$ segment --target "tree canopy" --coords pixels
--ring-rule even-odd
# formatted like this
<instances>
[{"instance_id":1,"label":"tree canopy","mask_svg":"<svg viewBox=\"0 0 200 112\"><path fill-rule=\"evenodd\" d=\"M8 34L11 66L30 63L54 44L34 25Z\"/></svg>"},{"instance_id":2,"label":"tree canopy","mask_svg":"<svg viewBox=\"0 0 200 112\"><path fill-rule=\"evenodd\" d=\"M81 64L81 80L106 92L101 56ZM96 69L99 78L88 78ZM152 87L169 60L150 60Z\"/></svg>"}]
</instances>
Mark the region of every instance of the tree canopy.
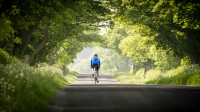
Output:
<instances>
[{"instance_id":1,"label":"tree canopy","mask_svg":"<svg viewBox=\"0 0 200 112\"><path fill-rule=\"evenodd\" d=\"M68 63L72 62L76 55L82 48L85 44L83 43L102 41L98 33L99 28L107 25L99 24L105 21L105 22L109 19L110 9L103 6L101 1L91 0L41 0L33 0L29 1L25 0L4 0L0 2L0 14L1 16L0 21L1 25L0 30L0 48L1 48L7 51L12 55L16 56L22 60L28 63L33 65L37 62L43 62L56 63L54 62Z\"/></svg>"},{"instance_id":2,"label":"tree canopy","mask_svg":"<svg viewBox=\"0 0 200 112\"><path fill-rule=\"evenodd\" d=\"M192 0L156 0L139 0L141 1L133 0L113 0L112 5L113 9L115 9L115 17L114 15L115 20L121 23L134 26L135 25L143 25L147 27L148 27L150 33L147 35L153 38L153 42L155 43L157 48L173 51L175 55L177 55L182 58L187 56L191 58L192 63L200 64L200 47L199 49L200 44L200 40L199 36L200 30L199 24L200 25L199 12L200 8L200 3Z\"/></svg>"},{"instance_id":3,"label":"tree canopy","mask_svg":"<svg viewBox=\"0 0 200 112\"><path fill-rule=\"evenodd\" d=\"M32 65L38 62L47 62L50 64L59 64L64 66L72 62L78 52L82 50L83 47L88 45L88 43L94 43L105 48L113 49L120 57L121 54L133 60L133 66L144 67L149 69L149 67L159 67L165 70L173 67L167 67L166 62L174 67L180 64L180 59L185 59L189 60L193 63L200 64L200 46L199 29L200 21L199 17L200 3L192 0L138 0L60 0L0 0L0 48L6 50L9 54L17 57L23 61ZM103 36L99 35L101 27L107 30ZM177 63L173 63L175 59Z\"/></svg>"}]
</instances>

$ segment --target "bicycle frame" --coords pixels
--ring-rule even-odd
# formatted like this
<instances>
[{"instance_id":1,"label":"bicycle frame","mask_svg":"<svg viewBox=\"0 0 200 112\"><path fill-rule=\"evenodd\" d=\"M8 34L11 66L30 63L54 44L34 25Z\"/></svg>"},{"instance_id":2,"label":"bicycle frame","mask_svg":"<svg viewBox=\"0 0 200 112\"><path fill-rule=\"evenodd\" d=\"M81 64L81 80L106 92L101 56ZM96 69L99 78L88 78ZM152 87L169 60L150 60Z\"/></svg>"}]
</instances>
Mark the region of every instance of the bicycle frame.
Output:
<instances>
[{"instance_id":1,"label":"bicycle frame","mask_svg":"<svg viewBox=\"0 0 200 112\"><path fill-rule=\"evenodd\" d=\"M95 85L97 82L97 71L95 66L94 69L95 73L94 71L94 75Z\"/></svg>"}]
</instances>

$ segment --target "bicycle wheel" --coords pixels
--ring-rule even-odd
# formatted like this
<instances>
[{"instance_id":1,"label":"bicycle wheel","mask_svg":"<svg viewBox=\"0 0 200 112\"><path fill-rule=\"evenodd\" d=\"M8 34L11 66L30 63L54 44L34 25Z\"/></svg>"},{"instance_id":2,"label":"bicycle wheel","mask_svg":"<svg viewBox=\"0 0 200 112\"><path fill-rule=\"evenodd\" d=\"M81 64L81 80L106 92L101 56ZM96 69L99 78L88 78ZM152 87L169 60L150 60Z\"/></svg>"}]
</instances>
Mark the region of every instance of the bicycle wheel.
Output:
<instances>
[{"instance_id":1,"label":"bicycle wheel","mask_svg":"<svg viewBox=\"0 0 200 112\"><path fill-rule=\"evenodd\" d=\"M96 85L97 81L97 73L95 68L94 78L95 82Z\"/></svg>"},{"instance_id":2,"label":"bicycle wheel","mask_svg":"<svg viewBox=\"0 0 200 112\"><path fill-rule=\"evenodd\" d=\"M97 83L96 76L95 78L95 85Z\"/></svg>"}]
</instances>

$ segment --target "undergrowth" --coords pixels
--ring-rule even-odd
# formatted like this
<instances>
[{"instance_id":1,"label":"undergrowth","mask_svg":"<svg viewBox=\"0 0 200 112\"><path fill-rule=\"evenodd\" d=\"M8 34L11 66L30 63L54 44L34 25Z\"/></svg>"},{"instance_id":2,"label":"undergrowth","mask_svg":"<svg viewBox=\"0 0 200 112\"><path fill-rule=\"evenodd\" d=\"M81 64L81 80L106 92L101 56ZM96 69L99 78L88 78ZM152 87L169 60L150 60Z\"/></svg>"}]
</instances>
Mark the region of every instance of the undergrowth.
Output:
<instances>
[{"instance_id":1,"label":"undergrowth","mask_svg":"<svg viewBox=\"0 0 200 112\"><path fill-rule=\"evenodd\" d=\"M180 66L175 69L170 70L165 72L161 72L160 70L154 69L149 70L145 75L144 73L144 69L141 69L134 74L132 73L119 73L114 75L115 78L122 84L156 84L173 85L191 85L200 86L200 69L199 65L193 64L192 65L188 65Z\"/></svg>"},{"instance_id":2,"label":"undergrowth","mask_svg":"<svg viewBox=\"0 0 200 112\"><path fill-rule=\"evenodd\" d=\"M160 75L160 77L156 79L147 81L146 84L162 84L179 85L191 85L200 86L200 67L198 65L192 64L194 65L187 65L181 66L177 68L166 72Z\"/></svg>"},{"instance_id":3,"label":"undergrowth","mask_svg":"<svg viewBox=\"0 0 200 112\"><path fill-rule=\"evenodd\" d=\"M46 64L37 64L37 66L33 67L20 62L17 58L14 58L8 55L9 54L0 49L0 103L0 108L1 112L44 112L47 105L50 101L52 101L55 93L58 89L68 84L68 80L69 78L64 77L62 73L61 69L58 68L54 66L50 66ZM69 76L74 76L69 80L75 79L75 73L73 73Z\"/></svg>"}]
</instances>

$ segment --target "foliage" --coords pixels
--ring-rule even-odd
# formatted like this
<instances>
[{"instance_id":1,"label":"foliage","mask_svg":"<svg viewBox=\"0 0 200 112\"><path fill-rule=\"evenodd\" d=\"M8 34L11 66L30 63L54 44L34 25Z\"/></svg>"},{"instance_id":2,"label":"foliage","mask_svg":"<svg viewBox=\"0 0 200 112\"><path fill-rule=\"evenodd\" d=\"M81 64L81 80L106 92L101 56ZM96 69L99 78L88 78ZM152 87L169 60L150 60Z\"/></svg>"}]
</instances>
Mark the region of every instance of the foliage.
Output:
<instances>
[{"instance_id":1,"label":"foliage","mask_svg":"<svg viewBox=\"0 0 200 112\"><path fill-rule=\"evenodd\" d=\"M14 41L10 41L13 36L14 31L11 25L12 25L11 22L8 17L4 14L0 15L0 47L6 50L12 50L9 48L13 46L12 45L11 43L20 43L20 39L19 41L15 41L19 38L15 37L17 38L12 40ZM7 48L3 46L8 46Z\"/></svg>"},{"instance_id":2,"label":"foliage","mask_svg":"<svg viewBox=\"0 0 200 112\"><path fill-rule=\"evenodd\" d=\"M146 81L149 80L156 80L161 77L162 77L162 72L160 70L156 69L153 69L149 70L146 74Z\"/></svg>"},{"instance_id":3,"label":"foliage","mask_svg":"<svg viewBox=\"0 0 200 112\"><path fill-rule=\"evenodd\" d=\"M65 40L62 44L62 45L56 53L54 57L56 61L54 62L57 64L63 64L61 65L65 64L68 65L76 56L77 53L81 51L79 50L82 50L82 47L80 46L83 46L82 43L78 42L78 41L74 39L72 40Z\"/></svg>"},{"instance_id":4,"label":"foliage","mask_svg":"<svg viewBox=\"0 0 200 112\"><path fill-rule=\"evenodd\" d=\"M151 52L148 52L149 57L155 61L154 65L156 66L156 69L158 69L164 72L165 71L175 68L179 66L181 62L181 59L178 57L174 56L172 52L171 51L161 50L156 50L155 46L151 46L150 51Z\"/></svg>"},{"instance_id":5,"label":"foliage","mask_svg":"<svg viewBox=\"0 0 200 112\"><path fill-rule=\"evenodd\" d=\"M73 72L70 72L68 77L63 77L62 70L58 68L55 66L50 66L47 64L42 63L38 64L34 67L29 66L20 62L20 61L15 58L13 58L6 53L5 51L1 50L0 55L1 59L0 60L0 74L1 72L0 79L0 105L1 103L0 108L1 111L12 112L17 111L24 112L31 111L29 112L34 112L36 111L41 112L45 111L46 108L45 108L49 101L52 101L55 93L58 89L64 86L69 82L72 83L75 81L77 73Z\"/></svg>"},{"instance_id":6,"label":"foliage","mask_svg":"<svg viewBox=\"0 0 200 112\"><path fill-rule=\"evenodd\" d=\"M140 77L141 79L146 77L143 76L145 76L144 69L145 68L142 68L136 72L135 75Z\"/></svg>"},{"instance_id":7,"label":"foliage","mask_svg":"<svg viewBox=\"0 0 200 112\"><path fill-rule=\"evenodd\" d=\"M199 78L200 71L200 67L197 65L183 65L185 66L181 66L176 69L172 70L169 71L162 75L162 77L161 77L156 80L151 80L147 82L145 83L147 84L164 84L181 85L194 85L199 86L200 84L200 76Z\"/></svg>"},{"instance_id":8,"label":"foliage","mask_svg":"<svg viewBox=\"0 0 200 112\"><path fill-rule=\"evenodd\" d=\"M192 63L200 63L199 56L200 58L200 51L199 44L200 46L199 34L199 30L200 30L199 26L200 22L199 15L200 4L196 2L184 0L185 1L170 0L166 1L162 0L153 1L145 0L140 1L126 0L117 0L117 2L111 2L114 3L110 6L115 9L115 17L114 15L115 20L126 25L131 25L133 26L138 25L142 25L148 28L151 33L145 34L147 35L153 39L153 41L157 48L172 51L173 53L181 58L186 57L188 56L191 60ZM145 30L147 29L142 29Z\"/></svg>"},{"instance_id":9,"label":"foliage","mask_svg":"<svg viewBox=\"0 0 200 112\"><path fill-rule=\"evenodd\" d=\"M1 31L0 32L1 35L0 40L0 48L3 48L11 54L19 58L23 61L29 64L33 65L39 62L47 62L49 61L48 57L51 57L51 64L55 64L56 61L62 64L68 64L74 59L77 52L88 42L96 42L101 40L99 35L95 33L100 27L109 26L109 24L105 25L100 25L100 23L108 20L109 18L106 16L110 14L110 9L104 7L101 1L91 0L78 0L74 1L68 0L65 1L61 0L50 0L46 1L42 0L38 0L26 1L28 0L11 1L7 2L4 0L0 2L1 6L0 17L1 15L0 22L2 23L0 27ZM55 52L56 48L60 50L60 52ZM58 57L63 58L58 61ZM79 43L76 47L75 44ZM62 50L64 48L67 50ZM73 49L70 47L73 46ZM53 55L57 54L57 56Z\"/></svg>"},{"instance_id":10,"label":"foliage","mask_svg":"<svg viewBox=\"0 0 200 112\"><path fill-rule=\"evenodd\" d=\"M77 78L77 76L80 74L78 72L72 71L70 70L65 73L66 75L64 77L66 80L68 84L74 84L76 82Z\"/></svg>"},{"instance_id":11,"label":"foliage","mask_svg":"<svg viewBox=\"0 0 200 112\"><path fill-rule=\"evenodd\" d=\"M161 72L161 71L157 69L153 69L149 70L146 74L146 76L144 79L143 76L144 74L140 72L143 72L143 70L138 71L136 74L130 73L119 73L114 75L114 76L120 83L125 84L157 84L174 85L191 85L200 86L200 78L199 73L200 75L200 69L199 65L198 65L192 64L194 65L186 65L180 66L175 69L172 69L165 72Z\"/></svg>"},{"instance_id":12,"label":"foliage","mask_svg":"<svg viewBox=\"0 0 200 112\"><path fill-rule=\"evenodd\" d=\"M114 76L117 80L118 82L119 80L120 84L131 84L129 83L136 84L144 84L144 80L142 80L140 75L135 75L132 73L118 73L114 74Z\"/></svg>"},{"instance_id":13,"label":"foliage","mask_svg":"<svg viewBox=\"0 0 200 112\"><path fill-rule=\"evenodd\" d=\"M126 73L116 73L115 75L114 73L114 77L118 80L117 81L121 83L119 84L126 84L131 81L134 74Z\"/></svg>"},{"instance_id":14,"label":"foliage","mask_svg":"<svg viewBox=\"0 0 200 112\"><path fill-rule=\"evenodd\" d=\"M2 14L0 20L0 25L1 23L0 30L0 41L8 41L9 40L9 36L10 38L13 33L13 30L11 26L11 22L5 14Z\"/></svg>"},{"instance_id":15,"label":"foliage","mask_svg":"<svg viewBox=\"0 0 200 112\"><path fill-rule=\"evenodd\" d=\"M121 26L120 24L116 24L113 28L108 28L106 29L106 33L102 36L104 40L103 45L101 43L101 46L107 48L112 49L119 54L121 53L121 51L119 47L119 43L120 44L122 39L126 38L128 36L127 32L128 34L127 29L129 28Z\"/></svg>"},{"instance_id":16,"label":"foliage","mask_svg":"<svg viewBox=\"0 0 200 112\"><path fill-rule=\"evenodd\" d=\"M18 63L20 62L20 60L16 58L9 55L8 52L7 52L2 49L0 49L0 64L5 64Z\"/></svg>"},{"instance_id":17,"label":"foliage","mask_svg":"<svg viewBox=\"0 0 200 112\"><path fill-rule=\"evenodd\" d=\"M135 35L133 36L129 36L121 41L120 45L118 46L122 49L122 53L126 55L134 61L134 63L146 62L148 58L148 55L149 47L146 45L144 43L146 39L146 37L143 37L139 35Z\"/></svg>"},{"instance_id":18,"label":"foliage","mask_svg":"<svg viewBox=\"0 0 200 112\"><path fill-rule=\"evenodd\" d=\"M159 49L156 48L156 44L154 43L152 37L153 39L155 35L151 35L153 34L149 28L143 25L128 26L124 26L120 24L118 24L114 27L113 31L112 29L108 29L106 33L103 36L104 40L105 38L105 43L104 47L113 49L119 54L123 53L122 54L127 57L133 60L133 62L131 68L131 72L135 73L142 68L146 68L144 70L146 73L148 70L156 68L161 70L162 71L170 70L171 69L176 67L180 65L180 63L181 59L176 56L173 55L175 54L171 51Z\"/></svg>"}]
</instances>

